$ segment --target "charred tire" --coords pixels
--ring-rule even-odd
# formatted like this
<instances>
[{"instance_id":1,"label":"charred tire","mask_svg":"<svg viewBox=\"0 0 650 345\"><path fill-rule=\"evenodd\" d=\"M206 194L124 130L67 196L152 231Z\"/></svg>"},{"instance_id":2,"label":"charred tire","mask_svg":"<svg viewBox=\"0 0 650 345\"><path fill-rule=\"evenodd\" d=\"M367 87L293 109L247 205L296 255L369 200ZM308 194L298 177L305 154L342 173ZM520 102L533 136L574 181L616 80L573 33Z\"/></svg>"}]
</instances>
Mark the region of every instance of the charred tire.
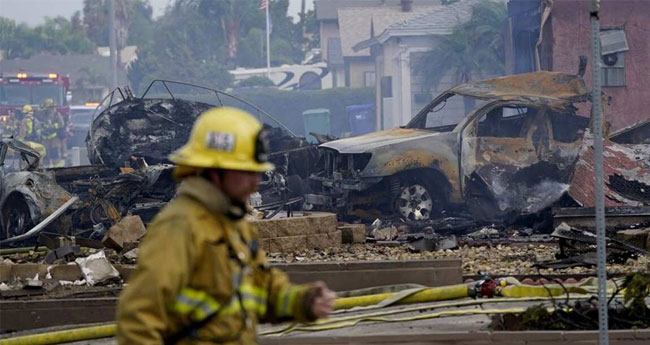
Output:
<instances>
[{"instance_id":1,"label":"charred tire","mask_svg":"<svg viewBox=\"0 0 650 345\"><path fill-rule=\"evenodd\" d=\"M16 194L14 194L8 197L3 208L2 215L5 228L2 234L2 239L6 239L20 235L30 230L34 226L31 217L29 208L27 203L23 196Z\"/></svg>"},{"instance_id":2,"label":"charred tire","mask_svg":"<svg viewBox=\"0 0 650 345\"><path fill-rule=\"evenodd\" d=\"M400 181L400 189L394 203L394 210L397 215L407 220L414 221L425 221L438 217L442 211L443 201L441 197L437 195L435 185L418 177L409 177Z\"/></svg>"}]
</instances>

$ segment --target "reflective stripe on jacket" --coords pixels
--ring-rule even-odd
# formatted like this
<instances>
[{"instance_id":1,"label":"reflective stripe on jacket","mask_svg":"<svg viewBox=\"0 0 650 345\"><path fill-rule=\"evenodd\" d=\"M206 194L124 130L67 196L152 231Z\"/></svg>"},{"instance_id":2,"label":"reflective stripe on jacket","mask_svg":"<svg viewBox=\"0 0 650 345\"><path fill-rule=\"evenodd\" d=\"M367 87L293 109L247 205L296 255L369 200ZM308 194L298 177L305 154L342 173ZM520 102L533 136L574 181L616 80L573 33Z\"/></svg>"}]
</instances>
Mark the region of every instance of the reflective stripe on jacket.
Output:
<instances>
[{"instance_id":1,"label":"reflective stripe on jacket","mask_svg":"<svg viewBox=\"0 0 650 345\"><path fill-rule=\"evenodd\" d=\"M226 197L208 181L198 177L187 177L180 185L177 198L171 202L156 216L140 246L137 269L131 277L119 300L117 313L118 323L117 339L119 344L158 344L193 322L198 322L216 312L217 316L195 333L192 339L187 339L178 344L253 344L257 343L257 323L290 319L301 321L309 320L308 286L291 285L283 272L269 267L264 251L252 249L257 238L257 230L245 220L234 220L225 215L231 206Z\"/></svg>"}]
</instances>

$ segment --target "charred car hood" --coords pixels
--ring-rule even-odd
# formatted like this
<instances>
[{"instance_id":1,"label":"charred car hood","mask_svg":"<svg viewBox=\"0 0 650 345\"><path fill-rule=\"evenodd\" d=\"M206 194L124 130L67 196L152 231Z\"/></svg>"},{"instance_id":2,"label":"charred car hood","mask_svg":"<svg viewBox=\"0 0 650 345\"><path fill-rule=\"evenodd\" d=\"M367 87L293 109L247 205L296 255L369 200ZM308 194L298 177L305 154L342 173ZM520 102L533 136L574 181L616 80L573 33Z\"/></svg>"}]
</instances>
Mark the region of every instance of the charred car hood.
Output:
<instances>
[{"instance_id":1,"label":"charred car hood","mask_svg":"<svg viewBox=\"0 0 650 345\"><path fill-rule=\"evenodd\" d=\"M486 99L520 101L525 101L545 104L559 102L579 102L586 101L589 93L581 76L558 72L541 71L507 76L459 85L450 90L454 93Z\"/></svg>"},{"instance_id":2,"label":"charred car hood","mask_svg":"<svg viewBox=\"0 0 650 345\"><path fill-rule=\"evenodd\" d=\"M433 137L442 135L447 133L436 132L414 129L400 128L393 129L372 133L355 137L347 138L333 141L322 144L318 147L332 149L344 154L351 154L371 152L381 148L408 141L415 140L427 137Z\"/></svg>"}]
</instances>

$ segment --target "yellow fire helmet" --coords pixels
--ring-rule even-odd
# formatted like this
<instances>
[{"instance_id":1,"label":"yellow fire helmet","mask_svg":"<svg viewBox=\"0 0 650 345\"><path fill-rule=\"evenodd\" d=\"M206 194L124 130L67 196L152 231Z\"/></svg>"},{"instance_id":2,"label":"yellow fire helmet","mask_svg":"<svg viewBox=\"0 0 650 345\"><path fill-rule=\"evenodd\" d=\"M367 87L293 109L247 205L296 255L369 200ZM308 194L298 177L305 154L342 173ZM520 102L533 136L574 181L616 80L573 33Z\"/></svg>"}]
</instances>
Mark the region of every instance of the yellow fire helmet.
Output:
<instances>
[{"instance_id":1,"label":"yellow fire helmet","mask_svg":"<svg viewBox=\"0 0 650 345\"><path fill-rule=\"evenodd\" d=\"M54 106L54 100L52 98L48 98L44 100L44 106L45 108L49 108Z\"/></svg>"},{"instance_id":2,"label":"yellow fire helmet","mask_svg":"<svg viewBox=\"0 0 650 345\"><path fill-rule=\"evenodd\" d=\"M210 108L200 115L195 122L188 141L184 146L172 153L169 157L170 161L181 166L199 168L210 168L258 172L263 172L275 169L274 165L268 162L268 140L261 124L255 117L240 109L229 107Z\"/></svg>"},{"instance_id":3,"label":"yellow fire helmet","mask_svg":"<svg viewBox=\"0 0 650 345\"><path fill-rule=\"evenodd\" d=\"M30 104L25 104L22 109L22 113L25 114L31 114L33 113L33 109Z\"/></svg>"}]
</instances>

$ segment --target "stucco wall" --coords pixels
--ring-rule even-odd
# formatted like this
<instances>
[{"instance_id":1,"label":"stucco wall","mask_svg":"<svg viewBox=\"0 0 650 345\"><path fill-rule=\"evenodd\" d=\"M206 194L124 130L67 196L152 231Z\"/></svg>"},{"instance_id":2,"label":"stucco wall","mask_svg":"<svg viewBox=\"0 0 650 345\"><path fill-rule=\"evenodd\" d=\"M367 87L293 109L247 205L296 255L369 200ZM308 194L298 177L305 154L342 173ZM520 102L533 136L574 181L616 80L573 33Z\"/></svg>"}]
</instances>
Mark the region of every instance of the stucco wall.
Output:
<instances>
[{"instance_id":1,"label":"stucco wall","mask_svg":"<svg viewBox=\"0 0 650 345\"><path fill-rule=\"evenodd\" d=\"M365 87L364 82L365 72L375 72L375 66L373 60L369 57L367 58L362 58L348 59L349 63L350 83L349 87L358 88Z\"/></svg>"},{"instance_id":2,"label":"stucco wall","mask_svg":"<svg viewBox=\"0 0 650 345\"><path fill-rule=\"evenodd\" d=\"M625 57L625 87L604 87L603 91L612 98L611 104L605 108L607 119L612 125L612 129L618 129L650 117L650 19L650 2L646 0L601 0L601 23L602 27L613 26L624 26L628 43L630 48ZM571 73L577 73L579 55L587 55L589 59L585 80L590 90L592 81L592 70L590 22L589 11L591 2L582 0L554 0L551 19L553 47L552 64L553 70Z\"/></svg>"},{"instance_id":3,"label":"stucco wall","mask_svg":"<svg viewBox=\"0 0 650 345\"><path fill-rule=\"evenodd\" d=\"M328 39L334 37L339 37L339 33L338 22L335 20L321 20L320 23L320 40L321 50L322 56L325 62L327 62L328 52Z\"/></svg>"}]
</instances>

